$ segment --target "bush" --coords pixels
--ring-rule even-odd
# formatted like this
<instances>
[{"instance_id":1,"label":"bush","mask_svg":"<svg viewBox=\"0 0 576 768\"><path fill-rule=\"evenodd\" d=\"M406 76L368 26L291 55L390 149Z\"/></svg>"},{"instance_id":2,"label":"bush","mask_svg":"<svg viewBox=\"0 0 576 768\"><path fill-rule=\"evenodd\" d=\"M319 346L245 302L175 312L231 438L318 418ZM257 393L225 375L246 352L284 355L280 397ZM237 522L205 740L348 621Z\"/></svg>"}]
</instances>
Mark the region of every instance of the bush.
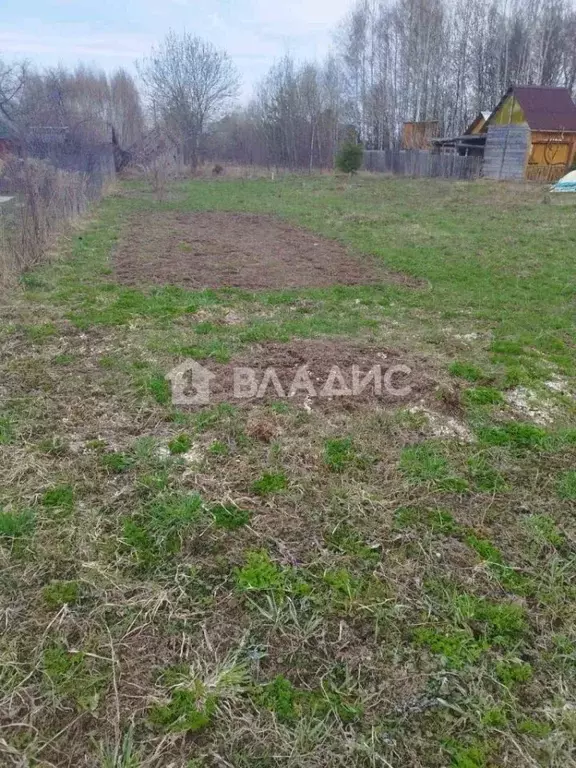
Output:
<instances>
[{"instance_id":1,"label":"bush","mask_svg":"<svg viewBox=\"0 0 576 768\"><path fill-rule=\"evenodd\" d=\"M342 145L336 157L336 167L340 172L352 174L356 172L361 168L363 160L363 146L352 139L347 139Z\"/></svg>"}]
</instances>

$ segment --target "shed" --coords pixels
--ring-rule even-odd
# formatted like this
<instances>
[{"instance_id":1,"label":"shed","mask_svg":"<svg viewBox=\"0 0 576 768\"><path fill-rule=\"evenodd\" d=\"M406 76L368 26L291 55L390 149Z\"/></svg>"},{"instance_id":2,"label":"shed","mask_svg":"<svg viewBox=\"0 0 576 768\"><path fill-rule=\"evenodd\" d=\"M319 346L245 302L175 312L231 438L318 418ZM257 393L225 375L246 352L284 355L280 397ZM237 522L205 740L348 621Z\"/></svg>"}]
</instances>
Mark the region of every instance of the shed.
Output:
<instances>
[{"instance_id":1,"label":"shed","mask_svg":"<svg viewBox=\"0 0 576 768\"><path fill-rule=\"evenodd\" d=\"M526 126L529 131L529 143L527 159L524 170L524 178L537 181L554 182L561 178L571 166L576 156L576 108L568 88L532 86L514 86L509 89L481 129L481 133L487 133L492 127L497 128Z\"/></svg>"},{"instance_id":2,"label":"shed","mask_svg":"<svg viewBox=\"0 0 576 768\"><path fill-rule=\"evenodd\" d=\"M467 128L463 135L458 135L432 139L431 143L433 152L456 152L460 155L465 156L473 156L482 157L484 153L484 149L486 141L486 135L483 131L486 124L492 113L488 111L481 111Z\"/></svg>"},{"instance_id":3,"label":"shed","mask_svg":"<svg viewBox=\"0 0 576 768\"><path fill-rule=\"evenodd\" d=\"M430 120L432 121L409 122L405 122L403 126L402 139L401 148L405 150L421 150L430 149L432 142L439 134L439 127L440 125L438 120Z\"/></svg>"}]
</instances>

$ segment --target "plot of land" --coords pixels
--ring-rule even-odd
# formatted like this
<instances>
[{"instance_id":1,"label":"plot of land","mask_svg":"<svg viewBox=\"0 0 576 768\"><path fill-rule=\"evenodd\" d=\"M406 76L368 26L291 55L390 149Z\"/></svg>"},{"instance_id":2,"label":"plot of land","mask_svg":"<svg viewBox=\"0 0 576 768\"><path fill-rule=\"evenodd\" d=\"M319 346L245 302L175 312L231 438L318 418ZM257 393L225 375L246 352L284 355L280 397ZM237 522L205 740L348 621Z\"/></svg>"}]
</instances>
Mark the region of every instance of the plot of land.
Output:
<instances>
[{"instance_id":1,"label":"plot of land","mask_svg":"<svg viewBox=\"0 0 576 768\"><path fill-rule=\"evenodd\" d=\"M444 768L575 768L576 636L576 342L574 319L576 229L572 210L541 204L543 191L534 187L358 177L352 180L309 176L275 181L194 180L172 186L168 203L158 204L147 186L132 181L104 201L57 261L24 276L22 289L0 306L0 765L4 768ZM314 396L337 367L349 389L354 365L361 372L408 366L393 384L412 387L404 396L375 395L370 383L357 395ZM167 373L192 363L214 373L208 406L174 405ZM259 386L270 368L277 374L263 394L237 399L231 391L236 367L250 368ZM289 390L299 370L303 387L291 398Z\"/></svg>"},{"instance_id":2,"label":"plot of land","mask_svg":"<svg viewBox=\"0 0 576 768\"><path fill-rule=\"evenodd\" d=\"M365 284L384 282L416 282L400 275L391 275L374 259L353 255L341 244L296 227L270 216L233 213L202 212L186 214L182 213L142 214L134 217L115 255L116 276L120 282L131 284L151 283L177 285L195 289L231 287L250 289L280 289Z\"/></svg>"},{"instance_id":3,"label":"plot of land","mask_svg":"<svg viewBox=\"0 0 576 768\"><path fill-rule=\"evenodd\" d=\"M334 409L372 408L386 406L398 408L409 403L422 402L424 397L431 398L438 385L438 379L433 379L433 362L384 347L354 344L344 339L334 341L296 341L288 343L265 343L236 356L228 363L205 362L203 368L212 374L211 403L270 403L286 397L292 404L305 404L307 408Z\"/></svg>"}]
</instances>

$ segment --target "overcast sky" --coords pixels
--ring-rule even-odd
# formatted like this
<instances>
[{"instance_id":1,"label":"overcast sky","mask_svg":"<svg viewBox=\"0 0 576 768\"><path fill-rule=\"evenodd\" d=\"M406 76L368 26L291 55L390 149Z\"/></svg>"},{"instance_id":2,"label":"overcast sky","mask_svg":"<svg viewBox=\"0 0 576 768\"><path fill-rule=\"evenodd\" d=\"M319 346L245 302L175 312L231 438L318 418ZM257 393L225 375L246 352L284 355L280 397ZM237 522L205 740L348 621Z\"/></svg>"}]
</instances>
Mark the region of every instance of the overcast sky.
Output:
<instances>
[{"instance_id":1,"label":"overcast sky","mask_svg":"<svg viewBox=\"0 0 576 768\"><path fill-rule=\"evenodd\" d=\"M23 57L40 66L62 63L70 67L80 60L95 64L107 70L120 66L133 70L135 59L145 55L153 44L161 40L170 27L199 35L227 50L234 60L243 78L243 99L250 95L252 86L263 76L271 64L288 51L298 59L323 57L328 51L335 26L351 6L354 0L0 0L0 56L6 59Z\"/></svg>"}]
</instances>

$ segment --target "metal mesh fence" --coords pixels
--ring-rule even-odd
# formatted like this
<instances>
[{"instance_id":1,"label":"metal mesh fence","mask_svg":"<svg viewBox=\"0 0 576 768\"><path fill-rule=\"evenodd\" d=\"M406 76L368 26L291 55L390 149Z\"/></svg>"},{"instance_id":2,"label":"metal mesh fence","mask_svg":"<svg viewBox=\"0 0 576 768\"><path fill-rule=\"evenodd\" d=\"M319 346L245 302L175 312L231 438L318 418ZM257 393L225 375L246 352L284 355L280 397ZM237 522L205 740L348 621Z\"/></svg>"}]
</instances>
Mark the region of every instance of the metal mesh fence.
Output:
<instances>
[{"instance_id":1,"label":"metal mesh fence","mask_svg":"<svg viewBox=\"0 0 576 768\"><path fill-rule=\"evenodd\" d=\"M12 284L25 270L42 261L51 245L65 226L84 213L91 202L98 199L114 176L114 159L111 147L67 147L51 144L44 147L35 147L35 155L12 155L2 159L0 174L0 285Z\"/></svg>"}]
</instances>

